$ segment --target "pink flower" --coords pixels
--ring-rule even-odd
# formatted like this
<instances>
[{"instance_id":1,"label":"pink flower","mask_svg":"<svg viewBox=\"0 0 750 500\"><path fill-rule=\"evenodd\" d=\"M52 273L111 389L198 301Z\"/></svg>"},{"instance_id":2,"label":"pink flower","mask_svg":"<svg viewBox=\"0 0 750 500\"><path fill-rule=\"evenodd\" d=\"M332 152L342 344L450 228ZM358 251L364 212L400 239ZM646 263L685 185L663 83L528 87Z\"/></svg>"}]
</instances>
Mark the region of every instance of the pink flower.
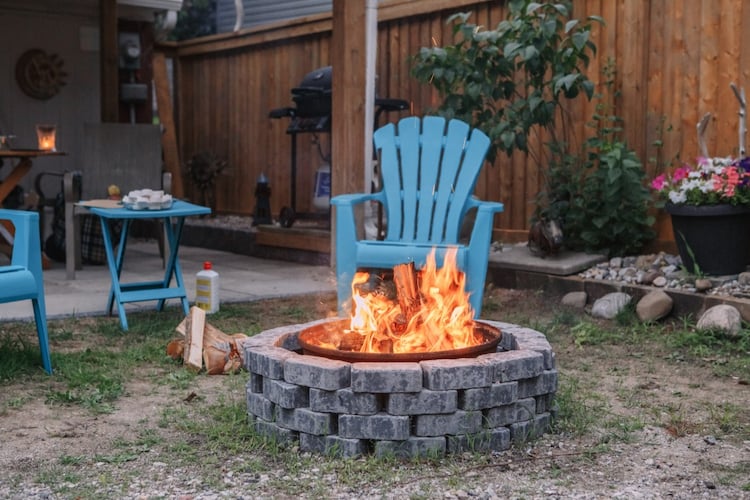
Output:
<instances>
[{"instance_id":1,"label":"pink flower","mask_svg":"<svg viewBox=\"0 0 750 500\"><path fill-rule=\"evenodd\" d=\"M688 177L690 172L693 168L687 165L684 165L674 171L672 178L674 182L678 182Z\"/></svg>"},{"instance_id":2,"label":"pink flower","mask_svg":"<svg viewBox=\"0 0 750 500\"><path fill-rule=\"evenodd\" d=\"M664 174L660 174L652 180L651 185L652 188L658 191L661 191L664 187L666 183L666 175Z\"/></svg>"}]
</instances>

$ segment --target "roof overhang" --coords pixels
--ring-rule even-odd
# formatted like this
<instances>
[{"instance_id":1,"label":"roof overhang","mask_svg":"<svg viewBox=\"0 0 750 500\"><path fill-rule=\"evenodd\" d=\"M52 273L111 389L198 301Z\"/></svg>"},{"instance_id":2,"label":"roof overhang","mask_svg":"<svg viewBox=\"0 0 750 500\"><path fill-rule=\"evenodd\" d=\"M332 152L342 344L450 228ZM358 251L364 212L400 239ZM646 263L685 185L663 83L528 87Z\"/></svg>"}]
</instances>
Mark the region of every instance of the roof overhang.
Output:
<instances>
[{"instance_id":1,"label":"roof overhang","mask_svg":"<svg viewBox=\"0 0 750 500\"><path fill-rule=\"evenodd\" d=\"M0 0L0 12L20 12L36 14L57 15L71 15L89 17L98 17L99 7L99 0ZM158 16L164 16L171 12L175 14L182 9L183 0L117 0L118 17L122 19L138 20L151 22L158 21Z\"/></svg>"}]
</instances>

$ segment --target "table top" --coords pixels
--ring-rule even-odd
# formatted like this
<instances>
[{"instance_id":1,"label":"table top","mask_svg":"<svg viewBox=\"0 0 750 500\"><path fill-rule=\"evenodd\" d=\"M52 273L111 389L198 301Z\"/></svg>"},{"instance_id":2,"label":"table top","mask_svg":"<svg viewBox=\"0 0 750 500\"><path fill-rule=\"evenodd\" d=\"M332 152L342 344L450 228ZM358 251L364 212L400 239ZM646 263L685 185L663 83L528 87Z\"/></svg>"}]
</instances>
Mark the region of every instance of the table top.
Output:
<instances>
[{"instance_id":1,"label":"table top","mask_svg":"<svg viewBox=\"0 0 750 500\"><path fill-rule=\"evenodd\" d=\"M57 156L66 155L66 153L61 151L44 150L36 149L0 149L0 157L31 158L42 156Z\"/></svg>"},{"instance_id":2,"label":"table top","mask_svg":"<svg viewBox=\"0 0 750 500\"><path fill-rule=\"evenodd\" d=\"M91 212L101 217L109 219L146 219L176 217L182 217L200 215L206 215L211 213L211 209L208 207L197 205L181 200L175 200L170 209L152 210L137 210L129 209L124 207L114 208L88 207Z\"/></svg>"}]
</instances>

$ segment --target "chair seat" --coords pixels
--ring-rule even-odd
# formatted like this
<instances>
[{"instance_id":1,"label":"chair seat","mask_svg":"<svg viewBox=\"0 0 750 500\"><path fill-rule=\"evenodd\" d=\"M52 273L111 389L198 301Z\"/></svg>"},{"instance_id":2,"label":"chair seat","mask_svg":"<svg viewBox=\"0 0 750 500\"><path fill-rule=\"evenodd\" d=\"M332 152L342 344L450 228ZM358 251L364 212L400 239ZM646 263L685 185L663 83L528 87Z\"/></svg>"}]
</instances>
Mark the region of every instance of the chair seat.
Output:
<instances>
[{"instance_id":1,"label":"chair seat","mask_svg":"<svg viewBox=\"0 0 750 500\"><path fill-rule=\"evenodd\" d=\"M21 266L6 266L0 268L0 302L8 302L35 298L38 294L38 286L35 278L31 271Z\"/></svg>"}]
</instances>

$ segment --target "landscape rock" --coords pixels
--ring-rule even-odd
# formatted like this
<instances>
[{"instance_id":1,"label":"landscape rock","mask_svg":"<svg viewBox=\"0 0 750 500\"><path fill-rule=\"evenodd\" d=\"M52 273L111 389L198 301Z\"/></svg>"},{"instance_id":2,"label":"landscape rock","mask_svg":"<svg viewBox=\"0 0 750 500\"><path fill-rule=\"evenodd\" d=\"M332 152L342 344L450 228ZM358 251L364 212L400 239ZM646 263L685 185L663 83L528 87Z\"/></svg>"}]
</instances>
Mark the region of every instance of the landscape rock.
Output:
<instances>
[{"instance_id":1,"label":"landscape rock","mask_svg":"<svg viewBox=\"0 0 750 500\"><path fill-rule=\"evenodd\" d=\"M750 272L743 272L738 275L738 281L739 285L744 286L750 286Z\"/></svg>"},{"instance_id":2,"label":"landscape rock","mask_svg":"<svg viewBox=\"0 0 750 500\"><path fill-rule=\"evenodd\" d=\"M663 276L658 276L652 281L653 286L659 287L663 287L667 285L667 279Z\"/></svg>"},{"instance_id":3,"label":"landscape rock","mask_svg":"<svg viewBox=\"0 0 750 500\"><path fill-rule=\"evenodd\" d=\"M641 283L645 285L651 285L655 279L663 275L657 270L649 270L643 274L641 279Z\"/></svg>"},{"instance_id":4,"label":"landscape rock","mask_svg":"<svg viewBox=\"0 0 750 500\"><path fill-rule=\"evenodd\" d=\"M700 292L704 292L713 288L713 284L711 280L703 278L698 278L700 279L696 279L695 284L696 291Z\"/></svg>"},{"instance_id":5,"label":"landscape rock","mask_svg":"<svg viewBox=\"0 0 750 500\"><path fill-rule=\"evenodd\" d=\"M740 333L742 319L739 311L733 306L725 304L721 304L712 307L705 311L697 323L698 330L719 330L724 332L731 337L735 337Z\"/></svg>"},{"instance_id":6,"label":"landscape rock","mask_svg":"<svg viewBox=\"0 0 750 500\"><path fill-rule=\"evenodd\" d=\"M649 293L639 300L636 306L636 314L641 321L655 321L664 318L671 312L673 305L673 300L665 291L657 290Z\"/></svg>"},{"instance_id":7,"label":"landscape rock","mask_svg":"<svg viewBox=\"0 0 750 500\"><path fill-rule=\"evenodd\" d=\"M594 302L591 313L593 317L608 319L612 319L616 317L618 313L625 309L632 299L631 295L621 292L614 292L605 295Z\"/></svg>"},{"instance_id":8,"label":"landscape rock","mask_svg":"<svg viewBox=\"0 0 750 500\"><path fill-rule=\"evenodd\" d=\"M560 303L564 306L570 307L578 309L583 309L587 302L587 293L583 291L578 291L574 292L570 292L563 296Z\"/></svg>"}]
</instances>

